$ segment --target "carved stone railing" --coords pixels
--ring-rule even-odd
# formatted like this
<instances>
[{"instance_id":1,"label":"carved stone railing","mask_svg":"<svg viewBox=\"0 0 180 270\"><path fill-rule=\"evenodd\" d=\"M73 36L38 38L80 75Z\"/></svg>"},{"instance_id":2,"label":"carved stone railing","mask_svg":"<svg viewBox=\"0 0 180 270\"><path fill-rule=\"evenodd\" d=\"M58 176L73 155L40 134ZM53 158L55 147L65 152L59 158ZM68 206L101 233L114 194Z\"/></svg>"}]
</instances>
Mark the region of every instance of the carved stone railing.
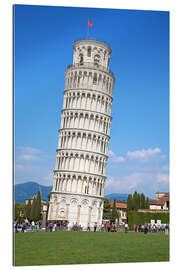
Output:
<instances>
[{"instance_id":1,"label":"carved stone railing","mask_svg":"<svg viewBox=\"0 0 180 270\"><path fill-rule=\"evenodd\" d=\"M110 51L111 49L110 45L106 42L97 38L90 37L92 38L88 37L90 38L80 38L75 40L74 43L75 45L76 42L87 41L93 41L101 43L109 47Z\"/></svg>"},{"instance_id":2,"label":"carved stone railing","mask_svg":"<svg viewBox=\"0 0 180 270\"><path fill-rule=\"evenodd\" d=\"M112 71L105 67L97 63L86 62L82 62L82 63L69 64L67 67L67 70L73 68L83 67L87 68L91 68L104 71L107 72L109 72L114 78L114 75Z\"/></svg>"}]
</instances>

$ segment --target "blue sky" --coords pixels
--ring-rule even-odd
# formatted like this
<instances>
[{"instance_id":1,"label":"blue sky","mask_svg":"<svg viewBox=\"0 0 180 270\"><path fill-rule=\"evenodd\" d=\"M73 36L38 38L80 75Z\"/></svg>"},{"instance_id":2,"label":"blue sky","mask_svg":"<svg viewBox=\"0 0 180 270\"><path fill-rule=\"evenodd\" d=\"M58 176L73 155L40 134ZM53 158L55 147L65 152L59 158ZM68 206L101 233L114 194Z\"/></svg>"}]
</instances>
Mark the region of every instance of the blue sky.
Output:
<instances>
[{"instance_id":1,"label":"blue sky","mask_svg":"<svg viewBox=\"0 0 180 270\"><path fill-rule=\"evenodd\" d=\"M73 41L82 37L87 37L87 21L89 17L95 27L90 30L90 36L98 38L107 42L111 45L112 51L110 67L115 76L114 99L112 109L112 115L111 138L109 146L109 159L107 169L107 180L105 193L118 192L122 193L143 192L152 198L157 191L168 191L169 185L169 13L164 11L148 11L105 9L33 6L16 5L14 9L14 109L15 135L15 183L23 183L29 181L33 181L46 185L51 185L58 141L58 129L60 125L60 119L63 97L65 72L67 65L72 63L73 49Z\"/></svg>"}]
</instances>

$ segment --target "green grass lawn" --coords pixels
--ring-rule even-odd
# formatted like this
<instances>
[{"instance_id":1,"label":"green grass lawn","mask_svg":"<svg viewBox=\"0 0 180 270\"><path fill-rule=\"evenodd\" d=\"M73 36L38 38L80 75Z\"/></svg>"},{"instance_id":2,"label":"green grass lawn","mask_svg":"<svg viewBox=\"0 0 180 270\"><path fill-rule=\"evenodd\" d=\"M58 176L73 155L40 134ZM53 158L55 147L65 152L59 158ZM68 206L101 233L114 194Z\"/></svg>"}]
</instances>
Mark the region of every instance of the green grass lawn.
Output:
<instances>
[{"instance_id":1,"label":"green grass lawn","mask_svg":"<svg viewBox=\"0 0 180 270\"><path fill-rule=\"evenodd\" d=\"M64 232L59 231L51 233L47 232L21 233L16 234L14 240L14 263L16 266L37 265L51 265L74 264L120 263L123 262L152 262L169 261L169 237L163 233L149 233L145 235L142 233L137 234L133 232L124 233L100 232Z\"/></svg>"}]
</instances>

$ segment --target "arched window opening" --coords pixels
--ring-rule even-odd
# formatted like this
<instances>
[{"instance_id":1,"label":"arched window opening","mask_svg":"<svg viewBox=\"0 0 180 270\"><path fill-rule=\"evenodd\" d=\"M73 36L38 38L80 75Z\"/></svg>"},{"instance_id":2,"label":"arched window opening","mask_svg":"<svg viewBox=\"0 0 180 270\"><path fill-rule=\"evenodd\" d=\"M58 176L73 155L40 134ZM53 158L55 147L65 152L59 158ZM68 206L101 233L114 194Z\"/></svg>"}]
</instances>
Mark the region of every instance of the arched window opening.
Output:
<instances>
[{"instance_id":1,"label":"arched window opening","mask_svg":"<svg viewBox=\"0 0 180 270\"><path fill-rule=\"evenodd\" d=\"M98 66L100 61L100 55L96 54L94 57L94 64Z\"/></svg>"},{"instance_id":2,"label":"arched window opening","mask_svg":"<svg viewBox=\"0 0 180 270\"><path fill-rule=\"evenodd\" d=\"M91 57L91 47L88 47L87 54L88 57Z\"/></svg>"},{"instance_id":3,"label":"arched window opening","mask_svg":"<svg viewBox=\"0 0 180 270\"><path fill-rule=\"evenodd\" d=\"M110 56L108 59L108 68L109 66L110 60Z\"/></svg>"},{"instance_id":4,"label":"arched window opening","mask_svg":"<svg viewBox=\"0 0 180 270\"><path fill-rule=\"evenodd\" d=\"M81 54L79 55L80 59L80 65L83 65L83 54Z\"/></svg>"},{"instance_id":5,"label":"arched window opening","mask_svg":"<svg viewBox=\"0 0 180 270\"><path fill-rule=\"evenodd\" d=\"M93 84L97 84L97 74L95 72L93 79Z\"/></svg>"}]
</instances>

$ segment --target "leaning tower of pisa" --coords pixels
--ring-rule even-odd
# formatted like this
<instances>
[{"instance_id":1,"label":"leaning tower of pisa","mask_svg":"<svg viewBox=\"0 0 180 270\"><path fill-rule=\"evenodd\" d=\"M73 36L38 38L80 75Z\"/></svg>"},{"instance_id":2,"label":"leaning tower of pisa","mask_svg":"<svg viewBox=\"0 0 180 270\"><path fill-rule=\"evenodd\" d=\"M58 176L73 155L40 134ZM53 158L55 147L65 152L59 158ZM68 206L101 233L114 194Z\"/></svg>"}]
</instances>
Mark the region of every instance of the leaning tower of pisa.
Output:
<instances>
[{"instance_id":1,"label":"leaning tower of pisa","mask_svg":"<svg viewBox=\"0 0 180 270\"><path fill-rule=\"evenodd\" d=\"M65 83L63 108L61 114L61 126L59 130L59 140L56 157L56 166L54 172L53 186L50 198L50 203L48 216L48 220L55 221L67 221L69 228L75 224L80 224L85 230L89 222L91 228L96 222L99 226L102 222L104 194L104 189L106 177L106 168L108 156L108 144L110 137L111 113L111 109L113 98L114 75L109 69L109 64L111 49L107 43L100 41L89 39L75 40L73 47L74 51L73 60L73 64L67 67L65 75Z\"/></svg>"}]
</instances>

